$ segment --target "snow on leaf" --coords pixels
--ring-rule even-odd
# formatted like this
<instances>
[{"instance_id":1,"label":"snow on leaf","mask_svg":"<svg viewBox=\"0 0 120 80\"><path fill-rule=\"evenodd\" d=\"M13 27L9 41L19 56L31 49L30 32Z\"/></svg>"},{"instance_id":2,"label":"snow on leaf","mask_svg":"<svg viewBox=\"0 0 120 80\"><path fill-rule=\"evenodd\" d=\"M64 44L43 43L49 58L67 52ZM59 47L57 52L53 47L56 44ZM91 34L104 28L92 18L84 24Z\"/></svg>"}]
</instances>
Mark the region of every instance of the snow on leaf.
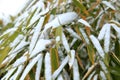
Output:
<instances>
[{"instance_id":1,"label":"snow on leaf","mask_svg":"<svg viewBox=\"0 0 120 80\"><path fill-rule=\"evenodd\" d=\"M71 43L70 46L71 48L77 40L77 38L74 38Z\"/></svg>"},{"instance_id":2,"label":"snow on leaf","mask_svg":"<svg viewBox=\"0 0 120 80\"><path fill-rule=\"evenodd\" d=\"M103 80L107 80L104 72L102 71L100 71L100 75Z\"/></svg>"},{"instance_id":3,"label":"snow on leaf","mask_svg":"<svg viewBox=\"0 0 120 80\"><path fill-rule=\"evenodd\" d=\"M75 59L75 50L71 50L69 58L69 63L70 69L72 67Z\"/></svg>"},{"instance_id":4,"label":"snow on leaf","mask_svg":"<svg viewBox=\"0 0 120 80\"><path fill-rule=\"evenodd\" d=\"M93 78L93 80L98 80L98 74L96 74Z\"/></svg>"},{"instance_id":5,"label":"snow on leaf","mask_svg":"<svg viewBox=\"0 0 120 80\"><path fill-rule=\"evenodd\" d=\"M60 40L60 36L57 36L56 38L56 42L59 42Z\"/></svg>"},{"instance_id":6,"label":"snow on leaf","mask_svg":"<svg viewBox=\"0 0 120 80\"><path fill-rule=\"evenodd\" d=\"M22 40L24 36L22 35L18 35L18 36L10 45L10 47L14 47Z\"/></svg>"},{"instance_id":7,"label":"snow on leaf","mask_svg":"<svg viewBox=\"0 0 120 80\"><path fill-rule=\"evenodd\" d=\"M51 77L52 72L51 68L51 64L50 60L51 62L50 57L50 53L46 53L45 58L45 80L52 80L52 75Z\"/></svg>"},{"instance_id":8,"label":"snow on leaf","mask_svg":"<svg viewBox=\"0 0 120 80\"><path fill-rule=\"evenodd\" d=\"M58 80L64 80L61 74L60 74L57 79Z\"/></svg>"},{"instance_id":9,"label":"snow on leaf","mask_svg":"<svg viewBox=\"0 0 120 80\"><path fill-rule=\"evenodd\" d=\"M120 29L117 25L113 24L110 25L115 29L115 30L119 35L120 33Z\"/></svg>"},{"instance_id":10,"label":"snow on leaf","mask_svg":"<svg viewBox=\"0 0 120 80\"><path fill-rule=\"evenodd\" d=\"M39 39L38 42L37 42L35 47L30 55L30 59L31 58L37 54L47 48L45 47L53 42L51 40Z\"/></svg>"},{"instance_id":11,"label":"snow on leaf","mask_svg":"<svg viewBox=\"0 0 120 80\"><path fill-rule=\"evenodd\" d=\"M16 67L22 64L24 64L25 61L27 61L27 56L23 56L21 57L15 61L12 67Z\"/></svg>"},{"instance_id":12,"label":"snow on leaf","mask_svg":"<svg viewBox=\"0 0 120 80\"><path fill-rule=\"evenodd\" d=\"M53 20L47 24L45 26L45 30L44 28L45 31L49 28L51 27L54 28L58 27L62 25L70 24L72 22L76 19L77 19L77 15L78 16L75 12L66 12L68 13L64 13L59 15Z\"/></svg>"},{"instance_id":13,"label":"snow on leaf","mask_svg":"<svg viewBox=\"0 0 120 80\"><path fill-rule=\"evenodd\" d=\"M15 73L10 79L11 80L16 80L21 73L23 71L24 67L23 65L20 65Z\"/></svg>"},{"instance_id":14,"label":"snow on leaf","mask_svg":"<svg viewBox=\"0 0 120 80\"><path fill-rule=\"evenodd\" d=\"M94 75L96 71L93 71L89 76L87 79L87 80L91 80Z\"/></svg>"},{"instance_id":15,"label":"snow on leaf","mask_svg":"<svg viewBox=\"0 0 120 80\"><path fill-rule=\"evenodd\" d=\"M90 44L90 42L87 35L83 29L81 28L79 28L80 31L84 39L87 44Z\"/></svg>"},{"instance_id":16,"label":"snow on leaf","mask_svg":"<svg viewBox=\"0 0 120 80\"><path fill-rule=\"evenodd\" d=\"M24 80L26 76L36 63L40 58L41 58L42 54L38 54L37 56L30 61L23 72L21 78L20 76L20 80Z\"/></svg>"},{"instance_id":17,"label":"snow on leaf","mask_svg":"<svg viewBox=\"0 0 120 80\"><path fill-rule=\"evenodd\" d=\"M41 53L41 56L38 61L36 71L35 76L35 80L39 80L40 79L40 75L42 64L43 55Z\"/></svg>"},{"instance_id":18,"label":"snow on leaf","mask_svg":"<svg viewBox=\"0 0 120 80\"><path fill-rule=\"evenodd\" d=\"M74 21L78 16L75 12L66 12L68 13L60 14L58 17L59 22L61 25L65 25L70 23Z\"/></svg>"},{"instance_id":19,"label":"snow on leaf","mask_svg":"<svg viewBox=\"0 0 120 80\"><path fill-rule=\"evenodd\" d=\"M65 48L68 54L70 51L70 47L66 38L64 33L62 33L62 43Z\"/></svg>"},{"instance_id":20,"label":"snow on leaf","mask_svg":"<svg viewBox=\"0 0 120 80\"><path fill-rule=\"evenodd\" d=\"M115 8L110 2L106 1L103 1L101 2L110 8L114 10L117 10Z\"/></svg>"},{"instance_id":21,"label":"snow on leaf","mask_svg":"<svg viewBox=\"0 0 120 80\"><path fill-rule=\"evenodd\" d=\"M90 38L92 42L98 53L103 59L105 55L105 54L98 40L95 36L91 35L90 34Z\"/></svg>"},{"instance_id":22,"label":"snow on leaf","mask_svg":"<svg viewBox=\"0 0 120 80\"><path fill-rule=\"evenodd\" d=\"M107 23L106 25L105 23L101 30L98 36L98 39L101 40L104 38L107 28L108 25L110 28L110 24Z\"/></svg>"},{"instance_id":23,"label":"snow on leaf","mask_svg":"<svg viewBox=\"0 0 120 80\"><path fill-rule=\"evenodd\" d=\"M66 29L70 34L72 36L78 39L81 39L77 33L70 28L66 28Z\"/></svg>"},{"instance_id":24,"label":"snow on leaf","mask_svg":"<svg viewBox=\"0 0 120 80\"><path fill-rule=\"evenodd\" d=\"M13 73L16 69L17 68L13 68L9 70L8 70L7 74L0 80L8 80L9 78Z\"/></svg>"},{"instance_id":25,"label":"snow on leaf","mask_svg":"<svg viewBox=\"0 0 120 80\"><path fill-rule=\"evenodd\" d=\"M80 77L78 64L76 59L74 60L73 69L73 80L80 80Z\"/></svg>"},{"instance_id":26,"label":"snow on leaf","mask_svg":"<svg viewBox=\"0 0 120 80\"><path fill-rule=\"evenodd\" d=\"M60 73L63 69L66 64L68 63L69 59L69 57L67 55L64 60L62 62L58 69L53 73L52 78L55 79Z\"/></svg>"},{"instance_id":27,"label":"snow on leaf","mask_svg":"<svg viewBox=\"0 0 120 80\"><path fill-rule=\"evenodd\" d=\"M99 61L101 67L105 73L109 73L108 72L107 68L104 62L103 61Z\"/></svg>"},{"instance_id":28,"label":"snow on leaf","mask_svg":"<svg viewBox=\"0 0 120 80\"><path fill-rule=\"evenodd\" d=\"M11 35L11 34L17 30L19 28L11 28L7 30L1 35L0 34L0 38L7 34Z\"/></svg>"},{"instance_id":29,"label":"snow on leaf","mask_svg":"<svg viewBox=\"0 0 120 80\"><path fill-rule=\"evenodd\" d=\"M111 26L107 26L107 28L104 40L104 49L105 53L108 53L109 52L110 40L110 30Z\"/></svg>"},{"instance_id":30,"label":"snow on leaf","mask_svg":"<svg viewBox=\"0 0 120 80\"><path fill-rule=\"evenodd\" d=\"M33 48L34 48L39 36L39 34L41 30L44 20L44 17L41 17L36 27L35 26L35 30L32 38L31 41L29 49L30 53L32 52Z\"/></svg>"},{"instance_id":31,"label":"snow on leaf","mask_svg":"<svg viewBox=\"0 0 120 80\"><path fill-rule=\"evenodd\" d=\"M91 27L91 25L86 21L82 19L80 19L77 21L83 24L88 27Z\"/></svg>"},{"instance_id":32,"label":"snow on leaf","mask_svg":"<svg viewBox=\"0 0 120 80\"><path fill-rule=\"evenodd\" d=\"M24 47L30 43L28 42L26 42L25 39L25 37L18 45L12 52L13 53L14 53Z\"/></svg>"}]
</instances>

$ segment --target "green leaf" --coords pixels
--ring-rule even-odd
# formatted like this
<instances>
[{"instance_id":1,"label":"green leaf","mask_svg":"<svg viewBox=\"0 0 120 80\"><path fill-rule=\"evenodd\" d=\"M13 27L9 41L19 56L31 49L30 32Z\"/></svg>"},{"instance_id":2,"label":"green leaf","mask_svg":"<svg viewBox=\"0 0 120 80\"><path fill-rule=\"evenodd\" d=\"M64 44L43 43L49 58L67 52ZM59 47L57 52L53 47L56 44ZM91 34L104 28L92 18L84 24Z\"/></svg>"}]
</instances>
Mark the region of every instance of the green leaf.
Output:
<instances>
[{"instance_id":1,"label":"green leaf","mask_svg":"<svg viewBox=\"0 0 120 80\"><path fill-rule=\"evenodd\" d=\"M32 69L29 73L30 80L35 80L35 74Z\"/></svg>"},{"instance_id":2,"label":"green leaf","mask_svg":"<svg viewBox=\"0 0 120 80\"><path fill-rule=\"evenodd\" d=\"M120 76L120 67L109 67L110 72L115 75Z\"/></svg>"},{"instance_id":3,"label":"green leaf","mask_svg":"<svg viewBox=\"0 0 120 80\"><path fill-rule=\"evenodd\" d=\"M55 30L55 37L57 38L59 35L60 39L61 42L62 38L62 27L60 26L61 27L57 27ZM57 49L59 47L60 43L59 41L56 45Z\"/></svg>"},{"instance_id":4,"label":"green leaf","mask_svg":"<svg viewBox=\"0 0 120 80\"><path fill-rule=\"evenodd\" d=\"M118 39L116 39L115 46L115 54L120 60L120 45L118 41Z\"/></svg>"},{"instance_id":5,"label":"green leaf","mask_svg":"<svg viewBox=\"0 0 120 80\"><path fill-rule=\"evenodd\" d=\"M90 44L88 44L87 47L88 54L89 58L93 65L94 63L95 57L94 59L95 55L95 51L92 45Z\"/></svg>"},{"instance_id":6,"label":"green leaf","mask_svg":"<svg viewBox=\"0 0 120 80\"><path fill-rule=\"evenodd\" d=\"M1 64L2 62L8 54L11 48L9 47L11 46L8 46L4 48L5 49L0 50L0 66L1 68Z\"/></svg>"},{"instance_id":7,"label":"green leaf","mask_svg":"<svg viewBox=\"0 0 120 80\"><path fill-rule=\"evenodd\" d=\"M50 51L51 60L52 70L52 74L59 66L59 60L58 53L57 49L53 48L51 48Z\"/></svg>"}]
</instances>

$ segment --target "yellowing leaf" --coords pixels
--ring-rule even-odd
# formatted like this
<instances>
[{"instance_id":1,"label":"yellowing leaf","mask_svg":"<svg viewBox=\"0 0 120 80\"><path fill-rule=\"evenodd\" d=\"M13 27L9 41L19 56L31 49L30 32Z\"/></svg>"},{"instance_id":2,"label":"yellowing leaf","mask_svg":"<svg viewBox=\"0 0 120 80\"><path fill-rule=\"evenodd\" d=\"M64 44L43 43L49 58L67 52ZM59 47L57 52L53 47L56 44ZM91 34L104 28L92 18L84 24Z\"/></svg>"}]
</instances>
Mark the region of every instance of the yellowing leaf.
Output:
<instances>
[{"instance_id":1,"label":"yellowing leaf","mask_svg":"<svg viewBox=\"0 0 120 80\"><path fill-rule=\"evenodd\" d=\"M87 15L89 14L84 5L78 0L73 0L73 2L76 6L80 8L81 11Z\"/></svg>"}]
</instances>

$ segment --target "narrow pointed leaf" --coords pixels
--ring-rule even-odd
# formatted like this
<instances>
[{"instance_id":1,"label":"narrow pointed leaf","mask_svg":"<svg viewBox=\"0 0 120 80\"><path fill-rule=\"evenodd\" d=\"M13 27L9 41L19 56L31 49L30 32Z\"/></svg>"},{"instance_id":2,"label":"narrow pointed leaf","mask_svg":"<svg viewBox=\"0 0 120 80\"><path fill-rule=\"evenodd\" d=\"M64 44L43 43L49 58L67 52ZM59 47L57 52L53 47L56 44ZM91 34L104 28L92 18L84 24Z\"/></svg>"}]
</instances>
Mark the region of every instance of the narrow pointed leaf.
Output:
<instances>
[{"instance_id":1,"label":"narrow pointed leaf","mask_svg":"<svg viewBox=\"0 0 120 80\"><path fill-rule=\"evenodd\" d=\"M52 73L54 73L54 72L59 66L59 62L58 53L57 49L53 48L51 48L50 51L51 64L52 68Z\"/></svg>"},{"instance_id":2,"label":"narrow pointed leaf","mask_svg":"<svg viewBox=\"0 0 120 80\"><path fill-rule=\"evenodd\" d=\"M52 80L52 74L51 76L52 73L51 66L50 53L46 53L45 58L45 80Z\"/></svg>"},{"instance_id":3,"label":"narrow pointed leaf","mask_svg":"<svg viewBox=\"0 0 120 80\"><path fill-rule=\"evenodd\" d=\"M105 56L105 54L97 38L92 35L91 34L90 38L94 46L101 57L104 58Z\"/></svg>"},{"instance_id":4,"label":"narrow pointed leaf","mask_svg":"<svg viewBox=\"0 0 120 80\"><path fill-rule=\"evenodd\" d=\"M38 61L37 64L37 66L35 76L35 80L39 80L40 79L40 75L42 66L43 55L41 53L41 56Z\"/></svg>"},{"instance_id":5,"label":"narrow pointed leaf","mask_svg":"<svg viewBox=\"0 0 120 80\"><path fill-rule=\"evenodd\" d=\"M78 64L76 59L74 60L73 69L73 80L80 80L80 76Z\"/></svg>"},{"instance_id":6,"label":"narrow pointed leaf","mask_svg":"<svg viewBox=\"0 0 120 80\"><path fill-rule=\"evenodd\" d=\"M41 57L43 55L39 54L38 56L32 59L26 67L23 73L22 72L22 77L21 75L20 80L24 80L27 75L29 72L33 67L36 63Z\"/></svg>"}]
</instances>

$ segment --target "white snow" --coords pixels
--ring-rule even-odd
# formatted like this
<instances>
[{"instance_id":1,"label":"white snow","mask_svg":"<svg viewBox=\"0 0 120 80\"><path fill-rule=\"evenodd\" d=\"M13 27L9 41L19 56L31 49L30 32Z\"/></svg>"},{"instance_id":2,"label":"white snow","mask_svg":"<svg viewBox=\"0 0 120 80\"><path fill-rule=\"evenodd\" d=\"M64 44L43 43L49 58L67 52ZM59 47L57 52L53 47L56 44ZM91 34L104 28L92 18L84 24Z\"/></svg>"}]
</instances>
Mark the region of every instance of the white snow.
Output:
<instances>
[{"instance_id":1,"label":"white snow","mask_svg":"<svg viewBox=\"0 0 120 80\"><path fill-rule=\"evenodd\" d=\"M27 75L29 72L33 67L40 58L41 58L42 54L38 54L37 56L30 61L23 72L21 78L20 76L20 80L24 80Z\"/></svg>"},{"instance_id":2,"label":"white snow","mask_svg":"<svg viewBox=\"0 0 120 80\"><path fill-rule=\"evenodd\" d=\"M81 40L80 36L74 31L72 30L74 29L68 28L65 29L70 33L71 36L76 38L80 40Z\"/></svg>"},{"instance_id":3,"label":"white snow","mask_svg":"<svg viewBox=\"0 0 120 80\"><path fill-rule=\"evenodd\" d=\"M67 55L64 60L62 62L59 68L53 73L52 78L55 79L60 73L63 69L66 64L68 63L69 59L69 57Z\"/></svg>"},{"instance_id":4,"label":"white snow","mask_svg":"<svg viewBox=\"0 0 120 80\"><path fill-rule=\"evenodd\" d=\"M64 80L61 74L60 74L57 79L58 80Z\"/></svg>"},{"instance_id":5,"label":"white snow","mask_svg":"<svg viewBox=\"0 0 120 80\"><path fill-rule=\"evenodd\" d=\"M77 15L78 16L75 12L66 12L68 13L64 13L59 15L53 20L47 24L45 26L45 30L44 28L45 32L48 28L52 27L53 28L59 27L59 26L68 24L72 22L76 19L77 19Z\"/></svg>"},{"instance_id":6,"label":"white snow","mask_svg":"<svg viewBox=\"0 0 120 80\"><path fill-rule=\"evenodd\" d=\"M87 35L83 29L81 28L79 28L80 31L85 40L86 43L89 44L90 44L90 42Z\"/></svg>"},{"instance_id":7,"label":"white snow","mask_svg":"<svg viewBox=\"0 0 120 80\"><path fill-rule=\"evenodd\" d=\"M33 50L31 54L30 52L30 58L31 58L40 52L46 49L46 46L52 43L52 41L51 40L39 39L37 43L36 44L35 48Z\"/></svg>"},{"instance_id":8,"label":"white snow","mask_svg":"<svg viewBox=\"0 0 120 80\"><path fill-rule=\"evenodd\" d=\"M66 38L63 32L62 34L62 41L63 45L67 52L68 54L70 51L70 47Z\"/></svg>"},{"instance_id":9,"label":"white snow","mask_svg":"<svg viewBox=\"0 0 120 80\"><path fill-rule=\"evenodd\" d=\"M47 52L45 56L45 80L52 80L52 73L51 68L52 70L51 66L51 64L50 60L51 62L50 57L50 53Z\"/></svg>"},{"instance_id":10,"label":"white snow","mask_svg":"<svg viewBox=\"0 0 120 80\"><path fill-rule=\"evenodd\" d=\"M18 35L14 41L10 44L10 47L14 47L25 37L22 35Z\"/></svg>"},{"instance_id":11,"label":"white snow","mask_svg":"<svg viewBox=\"0 0 120 80\"><path fill-rule=\"evenodd\" d=\"M110 8L114 10L117 10L115 8L110 2L106 1L103 1L101 2Z\"/></svg>"},{"instance_id":12,"label":"white snow","mask_svg":"<svg viewBox=\"0 0 120 80\"><path fill-rule=\"evenodd\" d=\"M5 15L13 15L13 16L16 15L21 10L21 7L25 5L26 2L26 0L0 0L0 13L6 14ZM27 1L28 1L28 0Z\"/></svg>"},{"instance_id":13,"label":"white snow","mask_svg":"<svg viewBox=\"0 0 120 80\"><path fill-rule=\"evenodd\" d=\"M37 64L35 76L35 80L39 80L40 78L40 74L42 66L42 64L43 56L41 52L41 57L39 59Z\"/></svg>"},{"instance_id":14,"label":"white snow","mask_svg":"<svg viewBox=\"0 0 120 80\"><path fill-rule=\"evenodd\" d=\"M103 59L105 54L98 40L95 36L91 35L90 34L90 38L92 42L98 53Z\"/></svg>"},{"instance_id":15,"label":"white snow","mask_svg":"<svg viewBox=\"0 0 120 80\"><path fill-rule=\"evenodd\" d=\"M108 53L109 52L110 42L110 32L111 26L107 26L107 28L104 40L104 49L105 53Z\"/></svg>"},{"instance_id":16,"label":"white snow","mask_svg":"<svg viewBox=\"0 0 120 80\"><path fill-rule=\"evenodd\" d=\"M23 56L21 57L15 61L12 67L16 67L20 65L24 64L25 61L27 61L27 56Z\"/></svg>"},{"instance_id":17,"label":"white snow","mask_svg":"<svg viewBox=\"0 0 120 80\"><path fill-rule=\"evenodd\" d=\"M8 80L9 78L13 73L16 69L17 68L13 68L9 70L8 70L7 74L0 80Z\"/></svg>"},{"instance_id":18,"label":"white snow","mask_svg":"<svg viewBox=\"0 0 120 80\"><path fill-rule=\"evenodd\" d=\"M59 42L60 40L60 36L57 36L56 38L56 42Z\"/></svg>"},{"instance_id":19,"label":"white snow","mask_svg":"<svg viewBox=\"0 0 120 80\"><path fill-rule=\"evenodd\" d=\"M104 38L106 31L109 25L110 28L110 24L106 23L106 25L105 23L100 31L99 36L98 34L98 39L101 40Z\"/></svg>"},{"instance_id":20,"label":"white snow","mask_svg":"<svg viewBox=\"0 0 120 80\"><path fill-rule=\"evenodd\" d=\"M102 71L100 71L100 75L103 80L107 80L104 72Z\"/></svg>"},{"instance_id":21,"label":"white snow","mask_svg":"<svg viewBox=\"0 0 120 80\"><path fill-rule=\"evenodd\" d=\"M86 21L82 19L80 19L77 21L83 24L88 27L91 27L91 25Z\"/></svg>"},{"instance_id":22,"label":"white snow","mask_svg":"<svg viewBox=\"0 0 120 80\"><path fill-rule=\"evenodd\" d=\"M7 30L1 35L0 36L1 37L7 34L10 35L15 32L18 28L11 28Z\"/></svg>"},{"instance_id":23,"label":"white snow","mask_svg":"<svg viewBox=\"0 0 120 80\"><path fill-rule=\"evenodd\" d=\"M101 66L101 67L105 73L108 73L107 68L103 61L99 61L99 62Z\"/></svg>"},{"instance_id":24,"label":"white snow","mask_svg":"<svg viewBox=\"0 0 120 80\"><path fill-rule=\"evenodd\" d=\"M35 28L33 36L31 40L30 47L29 48L29 52L32 53L32 51L34 48L39 37L39 34L41 30L43 23L45 18L43 17L41 17L36 27Z\"/></svg>"},{"instance_id":25,"label":"white snow","mask_svg":"<svg viewBox=\"0 0 120 80\"><path fill-rule=\"evenodd\" d=\"M25 37L18 45L12 52L13 53L14 53L23 48L24 47L30 43L28 42L26 42L25 39Z\"/></svg>"},{"instance_id":26,"label":"white snow","mask_svg":"<svg viewBox=\"0 0 120 80\"><path fill-rule=\"evenodd\" d=\"M16 80L23 70L24 69L24 65L20 65L14 75L11 76L10 80Z\"/></svg>"},{"instance_id":27,"label":"white snow","mask_svg":"<svg viewBox=\"0 0 120 80\"><path fill-rule=\"evenodd\" d=\"M69 63L68 63L70 67L70 69L73 65L75 58L75 50L71 50L70 53L69 59Z\"/></svg>"},{"instance_id":28,"label":"white snow","mask_svg":"<svg viewBox=\"0 0 120 80\"><path fill-rule=\"evenodd\" d=\"M73 69L73 80L80 80L80 77L78 64L76 59L74 60Z\"/></svg>"}]
</instances>

